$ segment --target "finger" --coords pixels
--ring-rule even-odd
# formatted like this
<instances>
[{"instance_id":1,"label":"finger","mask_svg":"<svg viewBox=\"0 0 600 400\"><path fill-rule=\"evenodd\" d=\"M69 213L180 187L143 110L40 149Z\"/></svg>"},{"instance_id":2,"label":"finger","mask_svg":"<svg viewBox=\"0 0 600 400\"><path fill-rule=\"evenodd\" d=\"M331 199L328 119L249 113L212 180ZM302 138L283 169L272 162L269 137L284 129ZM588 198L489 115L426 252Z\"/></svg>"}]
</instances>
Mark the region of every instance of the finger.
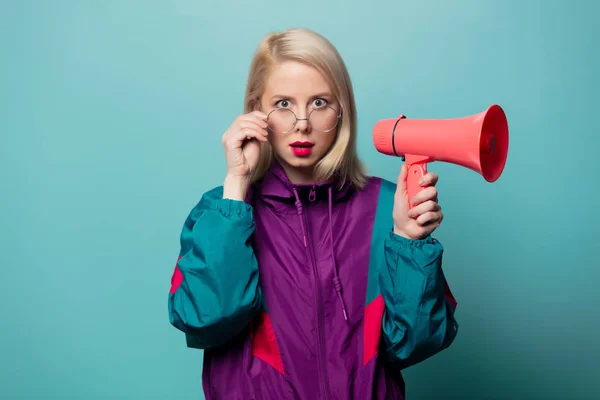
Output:
<instances>
[{"instance_id":1,"label":"finger","mask_svg":"<svg viewBox=\"0 0 600 400\"><path fill-rule=\"evenodd\" d=\"M237 118L238 120L250 118L257 118L261 120L266 120L268 116L263 112L256 110L245 114L239 114Z\"/></svg>"},{"instance_id":2,"label":"finger","mask_svg":"<svg viewBox=\"0 0 600 400\"><path fill-rule=\"evenodd\" d=\"M419 180L419 184L424 187L430 186L434 186L438 183L439 178L438 174L429 172L431 173L428 173Z\"/></svg>"},{"instance_id":3,"label":"finger","mask_svg":"<svg viewBox=\"0 0 600 400\"><path fill-rule=\"evenodd\" d=\"M243 118L238 121L238 126L243 128L248 127L254 127L260 129L265 129L265 133L268 126L268 125L265 121L261 120L258 118Z\"/></svg>"},{"instance_id":4,"label":"finger","mask_svg":"<svg viewBox=\"0 0 600 400\"><path fill-rule=\"evenodd\" d=\"M426 226L434 224L436 224L441 221L441 216L442 216L441 212L426 212L418 217L416 221L418 225L422 226Z\"/></svg>"},{"instance_id":5,"label":"finger","mask_svg":"<svg viewBox=\"0 0 600 400\"><path fill-rule=\"evenodd\" d=\"M258 125L264 128L268 127L266 120L267 120L267 116L263 113L257 112L253 112L253 113L242 115L239 119L240 123L242 121L248 121L253 122Z\"/></svg>"},{"instance_id":6,"label":"finger","mask_svg":"<svg viewBox=\"0 0 600 400\"><path fill-rule=\"evenodd\" d=\"M247 115L254 115L259 117L260 119L265 120L266 120L268 116L263 112L256 110L252 112Z\"/></svg>"},{"instance_id":7,"label":"finger","mask_svg":"<svg viewBox=\"0 0 600 400\"><path fill-rule=\"evenodd\" d=\"M262 142L267 142L267 135L265 135L264 130L259 130L251 128L246 128L241 131L241 136L246 139L250 139L255 138Z\"/></svg>"},{"instance_id":8,"label":"finger","mask_svg":"<svg viewBox=\"0 0 600 400\"><path fill-rule=\"evenodd\" d=\"M428 201L431 200L437 202L437 200L438 192L436 188L432 186L429 186L418 192L413 198L411 202L412 205L415 206Z\"/></svg>"},{"instance_id":9,"label":"finger","mask_svg":"<svg viewBox=\"0 0 600 400\"><path fill-rule=\"evenodd\" d=\"M266 123L262 124L254 120L243 120L239 122L239 129L254 129L258 131L263 133L267 137L268 133L266 129Z\"/></svg>"},{"instance_id":10,"label":"finger","mask_svg":"<svg viewBox=\"0 0 600 400\"><path fill-rule=\"evenodd\" d=\"M413 207L408 213L408 218L418 218L419 216L428 212L435 212L441 210L441 206L436 202L432 200L430 200Z\"/></svg>"},{"instance_id":11,"label":"finger","mask_svg":"<svg viewBox=\"0 0 600 400\"><path fill-rule=\"evenodd\" d=\"M244 141L250 139L255 139L265 143L268 139L261 133L253 129L248 128L239 131L227 141L228 147L232 148L241 146Z\"/></svg>"}]
</instances>

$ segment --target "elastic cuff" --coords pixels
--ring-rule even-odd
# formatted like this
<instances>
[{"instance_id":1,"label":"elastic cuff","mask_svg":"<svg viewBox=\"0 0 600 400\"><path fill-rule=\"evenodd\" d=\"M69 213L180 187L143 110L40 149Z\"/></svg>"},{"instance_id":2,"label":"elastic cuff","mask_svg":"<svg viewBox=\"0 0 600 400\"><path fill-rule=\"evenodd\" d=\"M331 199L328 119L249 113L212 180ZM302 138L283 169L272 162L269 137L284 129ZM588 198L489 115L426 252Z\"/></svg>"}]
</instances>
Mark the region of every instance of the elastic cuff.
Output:
<instances>
[{"instance_id":1,"label":"elastic cuff","mask_svg":"<svg viewBox=\"0 0 600 400\"><path fill-rule=\"evenodd\" d=\"M403 236L396 234L391 228L389 235L389 239L394 243L398 245L401 249L408 248L422 249L425 245L433 245L431 244L441 245L438 240L429 235L425 238L416 240L407 238Z\"/></svg>"},{"instance_id":2,"label":"elastic cuff","mask_svg":"<svg viewBox=\"0 0 600 400\"><path fill-rule=\"evenodd\" d=\"M440 242L436 239L430 236L424 238L419 240L409 239L396 234L392 231L386 241L385 247L385 251L390 253L391 263L395 263L396 267L400 264L411 267L409 269L417 270L430 278L437 273L441 263L441 259L444 249ZM437 268L432 266L437 265Z\"/></svg>"},{"instance_id":3,"label":"elastic cuff","mask_svg":"<svg viewBox=\"0 0 600 400\"><path fill-rule=\"evenodd\" d=\"M240 219L245 218L252 215L252 206L245 202L244 201L228 199L216 199L213 203L213 207L220 212L224 216L228 218L236 218Z\"/></svg>"}]
</instances>

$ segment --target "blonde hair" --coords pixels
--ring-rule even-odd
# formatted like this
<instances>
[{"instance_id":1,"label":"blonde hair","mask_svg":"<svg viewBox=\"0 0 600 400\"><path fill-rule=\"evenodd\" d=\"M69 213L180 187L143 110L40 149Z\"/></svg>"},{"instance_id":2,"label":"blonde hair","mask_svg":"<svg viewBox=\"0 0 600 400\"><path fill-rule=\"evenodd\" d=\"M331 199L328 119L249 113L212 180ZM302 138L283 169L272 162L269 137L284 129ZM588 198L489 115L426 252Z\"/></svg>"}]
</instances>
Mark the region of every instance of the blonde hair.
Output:
<instances>
[{"instance_id":1,"label":"blonde hair","mask_svg":"<svg viewBox=\"0 0 600 400\"><path fill-rule=\"evenodd\" d=\"M348 179L357 187L362 188L366 184L367 176L356 150L356 108L352 85L346 66L336 49L326 38L315 32L301 28L293 28L281 32L268 34L259 45L252 60L248 77L244 106L245 114L259 109L259 99L264 91L269 72L279 62L291 60L301 62L317 69L329 83L335 97L341 106L342 116L335 140L329 151L318 163L315 168L315 180L326 181L336 177L341 185ZM273 150L269 143L262 143L261 155L258 166L252 177L253 182L262 178L273 160Z\"/></svg>"}]
</instances>

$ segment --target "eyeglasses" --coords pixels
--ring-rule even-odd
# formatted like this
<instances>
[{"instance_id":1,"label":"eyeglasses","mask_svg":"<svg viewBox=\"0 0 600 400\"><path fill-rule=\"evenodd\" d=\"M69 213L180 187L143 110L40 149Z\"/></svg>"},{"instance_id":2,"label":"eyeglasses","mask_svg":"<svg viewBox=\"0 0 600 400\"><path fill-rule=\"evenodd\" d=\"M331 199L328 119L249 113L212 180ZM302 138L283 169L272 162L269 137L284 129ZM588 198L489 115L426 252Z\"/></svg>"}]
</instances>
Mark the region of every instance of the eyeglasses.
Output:
<instances>
[{"instance_id":1,"label":"eyeglasses","mask_svg":"<svg viewBox=\"0 0 600 400\"><path fill-rule=\"evenodd\" d=\"M297 118L296 114L291 109L283 108L276 108L269 113L267 119L267 123L270 130L275 133L282 134L288 133L294 129L298 121L306 120L311 128L320 132L328 132L334 129L338 124L341 117L341 113L339 113L334 109L328 106L313 109L309 114L307 118Z\"/></svg>"}]
</instances>

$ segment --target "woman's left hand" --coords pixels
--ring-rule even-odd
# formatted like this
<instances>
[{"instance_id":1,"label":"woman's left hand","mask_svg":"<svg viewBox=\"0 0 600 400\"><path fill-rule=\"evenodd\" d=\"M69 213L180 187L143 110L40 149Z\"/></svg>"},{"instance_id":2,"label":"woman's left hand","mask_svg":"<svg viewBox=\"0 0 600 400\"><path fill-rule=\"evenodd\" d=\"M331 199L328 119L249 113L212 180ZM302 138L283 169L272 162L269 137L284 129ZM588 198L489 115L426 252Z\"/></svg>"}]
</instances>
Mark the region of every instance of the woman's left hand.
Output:
<instances>
[{"instance_id":1,"label":"woman's left hand","mask_svg":"<svg viewBox=\"0 0 600 400\"><path fill-rule=\"evenodd\" d=\"M434 173L427 173L422 179L420 183L424 188L417 193L412 200L413 208L409 210L406 184L407 170L406 164L403 164L401 171L399 175L397 185L394 202L393 218L394 222L394 233L409 239L417 240L425 238L433 232L441 223L443 219L443 214L438 203L438 192L435 186L438 181L438 175Z\"/></svg>"}]
</instances>

